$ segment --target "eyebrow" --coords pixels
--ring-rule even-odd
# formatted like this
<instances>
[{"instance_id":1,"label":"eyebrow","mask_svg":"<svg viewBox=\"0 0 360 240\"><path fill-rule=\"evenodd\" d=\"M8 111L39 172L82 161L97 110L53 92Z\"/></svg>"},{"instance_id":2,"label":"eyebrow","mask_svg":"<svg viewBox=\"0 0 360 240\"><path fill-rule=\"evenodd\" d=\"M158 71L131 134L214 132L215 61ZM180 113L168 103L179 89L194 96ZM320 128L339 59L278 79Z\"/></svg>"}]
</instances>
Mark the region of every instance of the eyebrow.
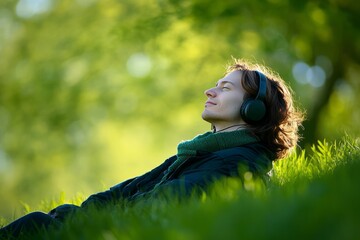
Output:
<instances>
[{"instance_id":1,"label":"eyebrow","mask_svg":"<svg viewBox=\"0 0 360 240\"><path fill-rule=\"evenodd\" d=\"M235 86L235 84L229 81L223 80L225 81L221 81L220 79L219 83L218 81L215 86L217 87L219 84L220 81L220 84L224 84L223 85L227 83L231 84L231 85Z\"/></svg>"}]
</instances>

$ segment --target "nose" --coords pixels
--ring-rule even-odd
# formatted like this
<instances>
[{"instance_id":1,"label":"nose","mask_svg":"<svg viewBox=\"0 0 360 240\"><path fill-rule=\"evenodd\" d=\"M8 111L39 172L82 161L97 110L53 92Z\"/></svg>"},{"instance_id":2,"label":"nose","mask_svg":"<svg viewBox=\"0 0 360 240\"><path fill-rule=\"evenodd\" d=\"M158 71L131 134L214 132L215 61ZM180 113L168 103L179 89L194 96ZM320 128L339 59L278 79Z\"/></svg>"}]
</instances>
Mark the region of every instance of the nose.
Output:
<instances>
[{"instance_id":1,"label":"nose","mask_svg":"<svg viewBox=\"0 0 360 240\"><path fill-rule=\"evenodd\" d=\"M214 88L209 88L211 89L205 90L204 94L208 97L211 97L212 98L216 96L216 92Z\"/></svg>"}]
</instances>

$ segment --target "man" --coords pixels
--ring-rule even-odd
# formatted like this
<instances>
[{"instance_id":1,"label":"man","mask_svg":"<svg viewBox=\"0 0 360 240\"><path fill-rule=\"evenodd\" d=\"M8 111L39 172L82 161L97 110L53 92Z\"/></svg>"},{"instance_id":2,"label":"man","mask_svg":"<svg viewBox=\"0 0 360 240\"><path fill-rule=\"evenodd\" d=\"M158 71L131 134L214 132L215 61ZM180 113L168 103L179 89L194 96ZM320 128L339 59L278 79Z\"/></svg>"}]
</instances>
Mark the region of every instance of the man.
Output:
<instances>
[{"instance_id":1,"label":"man","mask_svg":"<svg viewBox=\"0 0 360 240\"><path fill-rule=\"evenodd\" d=\"M248 171L260 178L266 178L266 174L272 169L272 162L287 155L296 146L298 139L298 128L302 121L302 113L294 107L291 92L282 79L262 66L250 64L240 60L235 60L234 64L229 67L224 77L219 80L214 87L204 92L207 98L202 116L203 119L211 124L213 131L198 135L194 139L182 142L178 146L177 154L171 157L159 166L144 175L127 180L111 188L107 191L92 195L78 207L70 204L62 205L52 210L47 214L40 212L33 212L17 220L0 230L0 235L20 236L23 232L29 232L42 227L55 226L61 226L64 219L71 216L75 211L82 211L90 206L94 206L100 208L111 203L128 205L140 201L154 201L161 197L182 199L192 194L197 194L208 191L211 184L218 180L230 177L237 177L242 178L244 173Z\"/></svg>"}]
</instances>

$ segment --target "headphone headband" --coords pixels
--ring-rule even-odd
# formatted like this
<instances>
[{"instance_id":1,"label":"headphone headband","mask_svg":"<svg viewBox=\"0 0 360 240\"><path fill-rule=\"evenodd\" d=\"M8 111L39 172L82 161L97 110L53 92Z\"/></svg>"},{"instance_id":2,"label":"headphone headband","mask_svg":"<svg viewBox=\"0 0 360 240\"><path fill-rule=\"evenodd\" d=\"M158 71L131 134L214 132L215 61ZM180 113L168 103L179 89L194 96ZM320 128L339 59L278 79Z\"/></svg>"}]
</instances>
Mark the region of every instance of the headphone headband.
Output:
<instances>
[{"instance_id":1,"label":"headphone headband","mask_svg":"<svg viewBox=\"0 0 360 240\"><path fill-rule=\"evenodd\" d=\"M255 72L257 75L259 79L259 88L258 93L255 99L255 100L259 100L264 101L266 97L266 76L262 73L258 71L255 71Z\"/></svg>"}]
</instances>

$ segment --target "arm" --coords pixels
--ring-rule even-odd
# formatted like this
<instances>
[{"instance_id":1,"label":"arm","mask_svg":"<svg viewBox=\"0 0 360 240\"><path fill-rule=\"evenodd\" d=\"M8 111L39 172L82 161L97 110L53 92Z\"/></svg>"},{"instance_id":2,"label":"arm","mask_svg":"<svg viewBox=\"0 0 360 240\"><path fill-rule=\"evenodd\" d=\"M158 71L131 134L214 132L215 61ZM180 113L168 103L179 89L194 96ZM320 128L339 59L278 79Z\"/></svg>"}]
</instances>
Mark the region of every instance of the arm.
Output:
<instances>
[{"instance_id":1,"label":"arm","mask_svg":"<svg viewBox=\"0 0 360 240\"><path fill-rule=\"evenodd\" d=\"M85 208L91 205L94 205L99 207L106 204L113 202L116 200L120 199L122 194L123 189L129 184L137 178L133 178L125 181L113 187L108 190L94 194L90 195L81 205L81 207Z\"/></svg>"},{"instance_id":2,"label":"arm","mask_svg":"<svg viewBox=\"0 0 360 240\"><path fill-rule=\"evenodd\" d=\"M154 169L141 176L127 180L121 183L110 188L109 190L91 195L90 197L81 204L81 207L87 207L91 205L96 205L94 206L100 207L104 205L112 202L116 202L122 199L128 199L137 192L139 188L141 188L149 182L155 178L161 176L166 169L176 160L176 156L172 156L163 163Z\"/></svg>"},{"instance_id":3,"label":"arm","mask_svg":"<svg viewBox=\"0 0 360 240\"><path fill-rule=\"evenodd\" d=\"M51 217L62 221L63 220L68 216L73 214L82 208L86 208L92 205L99 206L103 205L112 201L114 201L116 192L121 192L124 187L136 178L132 178L132 179L127 180L115 186L117 189L117 191L113 191L109 190L95 194L92 195L86 200L81 204L81 207L71 204L64 204L57 207L53 209L47 214L51 216Z\"/></svg>"},{"instance_id":4,"label":"arm","mask_svg":"<svg viewBox=\"0 0 360 240\"><path fill-rule=\"evenodd\" d=\"M48 214L52 217L61 220L69 215L74 213L81 208L87 208L90 206L101 207L107 204L116 202L122 199L128 199L137 192L137 190L147 184L149 181L162 175L165 170L176 160L176 156L172 156L163 163L154 169L143 175L135 178L129 179L118 184L112 187L106 191L97 193L92 195L85 200L81 205L81 207L71 204L64 204L57 207L51 210Z\"/></svg>"},{"instance_id":5,"label":"arm","mask_svg":"<svg viewBox=\"0 0 360 240\"><path fill-rule=\"evenodd\" d=\"M55 219L62 221L68 216L73 214L78 211L80 207L72 204L63 204L51 210L48 214L50 216Z\"/></svg>"},{"instance_id":6,"label":"arm","mask_svg":"<svg viewBox=\"0 0 360 240\"><path fill-rule=\"evenodd\" d=\"M189 159L187 164L180 169L175 170L175 171L168 180L148 193L140 194L134 196L132 200L139 201L144 198L151 199L161 196L172 199L175 197L180 198L188 197L192 194L199 194L208 190L209 186L218 180L228 177L238 177L241 181L246 171L251 171L254 175L259 176L265 175L269 169L269 163L271 166L271 162L265 154L256 150L250 149L242 149L234 151L228 150L210 154L206 154Z\"/></svg>"}]
</instances>

